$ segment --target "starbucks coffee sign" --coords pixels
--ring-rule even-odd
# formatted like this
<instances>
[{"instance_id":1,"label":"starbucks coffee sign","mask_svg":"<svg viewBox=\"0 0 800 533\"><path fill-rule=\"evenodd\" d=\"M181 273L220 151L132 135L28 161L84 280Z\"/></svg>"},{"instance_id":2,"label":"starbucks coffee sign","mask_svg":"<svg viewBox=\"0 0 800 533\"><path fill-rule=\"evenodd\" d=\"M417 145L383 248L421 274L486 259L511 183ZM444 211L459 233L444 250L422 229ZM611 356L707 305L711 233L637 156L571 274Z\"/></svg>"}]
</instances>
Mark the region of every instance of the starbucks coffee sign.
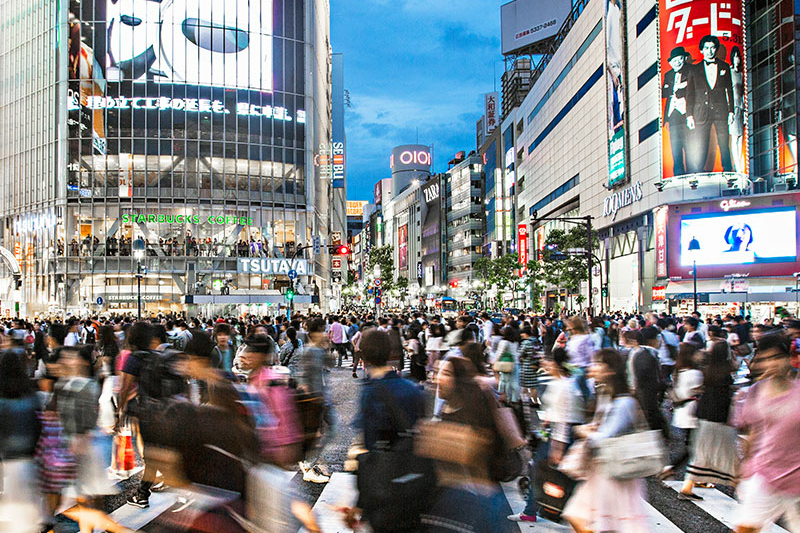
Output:
<instances>
[{"instance_id":1,"label":"starbucks coffee sign","mask_svg":"<svg viewBox=\"0 0 800 533\"><path fill-rule=\"evenodd\" d=\"M308 260L304 259L270 258L239 258L237 264L237 272L247 274L272 275L288 275L290 270L295 270L298 276L306 275L310 275L310 266Z\"/></svg>"},{"instance_id":2,"label":"starbucks coffee sign","mask_svg":"<svg viewBox=\"0 0 800 533\"><path fill-rule=\"evenodd\" d=\"M643 198L642 183L638 182L629 187L620 190L605 198L603 206L603 217L612 216L613 221L616 217L618 210L624 207L631 205L635 202L639 201Z\"/></svg>"}]
</instances>

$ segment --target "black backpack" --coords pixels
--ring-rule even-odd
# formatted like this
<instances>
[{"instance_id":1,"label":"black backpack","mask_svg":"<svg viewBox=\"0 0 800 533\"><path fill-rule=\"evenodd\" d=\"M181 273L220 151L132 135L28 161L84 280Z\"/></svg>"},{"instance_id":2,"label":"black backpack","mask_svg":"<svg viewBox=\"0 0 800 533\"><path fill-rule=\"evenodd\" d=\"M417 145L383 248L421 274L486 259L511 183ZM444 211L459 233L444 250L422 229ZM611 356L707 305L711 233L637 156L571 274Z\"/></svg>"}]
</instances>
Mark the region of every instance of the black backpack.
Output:
<instances>
[{"instance_id":1,"label":"black backpack","mask_svg":"<svg viewBox=\"0 0 800 533\"><path fill-rule=\"evenodd\" d=\"M162 352L147 350L135 352L131 355L140 359L141 368L138 380L138 399L139 409L146 409L155 404L160 404L168 399L187 392L189 387L186 378L178 372L178 363L180 359L180 352L173 350L166 350Z\"/></svg>"}]
</instances>

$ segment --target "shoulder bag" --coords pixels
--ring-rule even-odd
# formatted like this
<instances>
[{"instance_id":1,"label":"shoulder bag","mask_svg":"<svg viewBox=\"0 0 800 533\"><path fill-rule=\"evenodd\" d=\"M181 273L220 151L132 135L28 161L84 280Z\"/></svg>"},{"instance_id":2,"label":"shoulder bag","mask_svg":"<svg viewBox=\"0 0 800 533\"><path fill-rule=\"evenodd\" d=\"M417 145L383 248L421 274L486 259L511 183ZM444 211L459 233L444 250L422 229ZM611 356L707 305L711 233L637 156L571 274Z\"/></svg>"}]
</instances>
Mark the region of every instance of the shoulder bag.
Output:
<instances>
[{"instance_id":1,"label":"shoulder bag","mask_svg":"<svg viewBox=\"0 0 800 533\"><path fill-rule=\"evenodd\" d=\"M604 476L619 480L627 480L643 478L661 473L668 460L668 453L663 440L663 433L659 430L649 430L640 407L636 402L636 419L634 432L616 437L605 439L596 450L595 465Z\"/></svg>"}]
</instances>

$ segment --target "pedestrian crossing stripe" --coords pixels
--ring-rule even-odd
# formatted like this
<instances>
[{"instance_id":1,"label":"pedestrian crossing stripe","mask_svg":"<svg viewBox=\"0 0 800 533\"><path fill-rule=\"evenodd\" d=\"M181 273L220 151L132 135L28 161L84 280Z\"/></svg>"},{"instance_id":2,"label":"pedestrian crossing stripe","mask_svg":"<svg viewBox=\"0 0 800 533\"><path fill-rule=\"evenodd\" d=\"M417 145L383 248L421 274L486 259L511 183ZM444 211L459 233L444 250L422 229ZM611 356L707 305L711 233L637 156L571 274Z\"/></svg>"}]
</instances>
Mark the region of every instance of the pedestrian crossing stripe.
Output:
<instances>
[{"instance_id":1,"label":"pedestrian crossing stripe","mask_svg":"<svg viewBox=\"0 0 800 533\"><path fill-rule=\"evenodd\" d=\"M735 529L735 525L734 521L737 514L738 502L720 491L712 488L707 489L701 488L695 488L694 492L704 498L702 501L692 501L692 503L731 529ZM762 533L790 533L778 525L773 524L771 528L762 529ZM683 481L666 481L665 485L678 492L682 489Z\"/></svg>"},{"instance_id":2,"label":"pedestrian crossing stripe","mask_svg":"<svg viewBox=\"0 0 800 533\"><path fill-rule=\"evenodd\" d=\"M343 522L341 514L334 509L340 506L353 506L357 499L356 476L348 473L335 472L331 477L313 506L313 512L317 519L321 530L327 533L352 533ZM134 530L142 528L177 502L182 492L169 490L161 493L153 493L150 498L150 507L144 510L128 505L124 505L111 514L111 518L124 526ZM729 528L735 527L733 522L738 504L734 499L715 489L695 489L705 500L691 503L704 511L717 521ZM669 520L650 504L646 503L645 508L652 533L682 533L681 529ZM521 533L567 533L573 531L569 526L542 520L536 522L522 522L517 524ZM524 496L520 493L515 483L502 483L503 492L512 511L516 514L525 508ZM790 533L776 524L762 533ZM682 485L681 481L667 481L666 486L675 491L679 491ZM286 471L287 483L295 476L296 472ZM303 528L297 533L307 533Z\"/></svg>"}]
</instances>

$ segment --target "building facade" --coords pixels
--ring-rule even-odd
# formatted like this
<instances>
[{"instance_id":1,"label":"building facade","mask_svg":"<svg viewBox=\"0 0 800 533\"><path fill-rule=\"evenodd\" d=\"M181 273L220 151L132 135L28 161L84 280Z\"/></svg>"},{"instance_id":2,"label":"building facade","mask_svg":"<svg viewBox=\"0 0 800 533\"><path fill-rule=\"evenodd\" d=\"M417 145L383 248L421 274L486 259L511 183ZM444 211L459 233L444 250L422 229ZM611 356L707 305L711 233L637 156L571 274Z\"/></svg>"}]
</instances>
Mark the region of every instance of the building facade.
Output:
<instances>
[{"instance_id":1,"label":"building facade","mask_svg":"<svg viewBox=\"0 0 800 533\"><path fill-rule=\"evenodd\" d=\"M522 104L510 111L502 123L503 134L515 132L512 151L505 150L507 172L513 155L516 228L527 237L528 257L537 257L553 228L569 229L574 223L542 218L590 218L599 238L593 256L592 293L586 281L580 291L596 311L692 310L689 244L697 257L701 310L766 315L778 305L794 305L794 294L785 290L796 282L789 271L797 272L797 212L791 191L796 185L796 155L795 11L791 1L730 3L726 27L715 30L699 21L692 36L668 25L670 6L656 2L598 2L579 0L548 52L532 74L532 87ZM578 303L563 288L551 286L543 302L547 308L579 308ZM705 53L717 66L722 94L701 88L710 75L702 70ZM778 239L765 230L771 222L786 228L785 238ZM713 9L710 2L693 2L693 14ZM688 235L702 227L707 235Z\"/></svg>"},{"instance_id":2,"label":"building facade","mask_svg":"<svg viewBox=\"0 0 800 533\"><path fill-rule=\"evenodd\" d=\"M312 302L312 294L328 290L330 264L324 244L332 230L333 178L330 171L314 164L320 146L331 145L331 55L329 47L329 8L326 0L275 0L272 10L244 0L210 4L185 1L129 3L106 0L31 3L14 0L0 14L5 44L0 53L3 100L0 104L0 187L5 191L0 202L0 244L17 262L5 261L2 279L11 279L18 267L19 290L0 286L4 312L8 301L20 301L22 314L123 312L134 310L137 302L135 244L144 241L142 292L146 312L239 312L274 313L283 300L279 290L290 283L282 269L255 275L242 259L304 259L309 262L300 281L298 304ZM210 42L202 41L205 21L221 35ZM230 294L217 294L223 284Z\"/></svg>"},{"instance_id":3,"label":"building facade","mask_svg":"<svg viewBox=\"0 0 800 533\"><path fill-rule=\"evenodd\" d=\"M451 168L445 173L445 189L446 251L445 260L448 295L459 300L468 300L472 286L477 286L474 271L475 262L482 256L484 233L484 166L481 158L473 152L465 157L461 151L451 162Z\"/></svg>"}]
</instances>

